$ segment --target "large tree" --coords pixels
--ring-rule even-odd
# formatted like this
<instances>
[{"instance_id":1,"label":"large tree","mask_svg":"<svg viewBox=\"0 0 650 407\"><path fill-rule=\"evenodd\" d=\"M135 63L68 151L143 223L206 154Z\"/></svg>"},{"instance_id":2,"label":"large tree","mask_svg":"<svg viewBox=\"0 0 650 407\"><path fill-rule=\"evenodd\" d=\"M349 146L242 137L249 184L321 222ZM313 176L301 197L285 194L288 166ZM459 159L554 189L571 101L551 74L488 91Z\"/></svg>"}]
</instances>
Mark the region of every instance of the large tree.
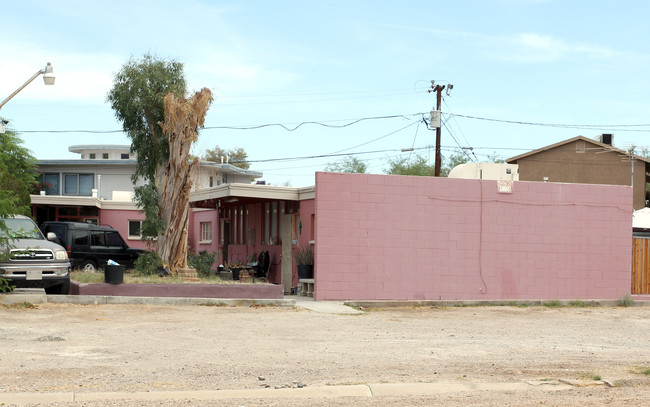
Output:
<instances>
[{"instance_id":1,"label":"large tree","mask_svg":"<svg viewBox=\"0 0 650 407\"><path fill-rule=\"evenodd\" d=\"M188 100L176 97L170 93L164 98L165 118L162 124L164 134L168 138L171 152L169 159L164 165L160 174L159 191L159 201L162 217L166 224L166 229L159 237L157 244L157 250L160 257L166 261L172 271L187 268L187 242L189 223L189 197L192 184L190 176L193 166L198 164L198 158L194 158L190 163L190 151L192 146L198 138L198 129L204 125L205 116L212 101L212 95L209 89L205 88Z\"/></svg>"},{"instance_id":2,"label":"large tree","mask_svg":"<svg viewBox=\"0 0 650 407\"><path fill-rule=\"evenodd\" d=\"M330 172L353 173L366 173L368 167L366 163L356 157L352 156L346 156L346 157L336 162L328 163L325 168L325 171Z\"/></svg>"},{"instance_id":3,"label":"large tree","mask_svg":"<svg viewBox=\"0 0 650 407\"><path fill-rule=\"evenodd\" d=\"M414 157L406 158L400 158L388 161L388 167L384 173L395 175L433 176L435 173L435 164L429 162L424 156L418 155ZM455 166L466 163L470 161L468 154L462 150L458 149L453 151L449 157L442 157L442 164L440 174L441 177L447 177L449 173ZM496 155L492 158L499 159Z\"/></svg>"},{"instance_id":4,"label":"large tree","mask_svg":"<svg viewBox=\"0 0 650 407\"><path fill-rule=\"evenodd\" d=\"M385 171L385 173L395 175L431 176L435 176L435 166L424 157L416 154L414 157L406 157L394 159L390 159L388 162L388 167Z\"/></svg>"},{"instance_id":5,"label":"large tree","mask_svg":"<svg viewBox=\"0 0 650 407\"><path fill-rule=\"evenodd\" d=\"M30 190L34 188L38 176L36 161L29 150L22 146L22 141L12 130L5 133L0 134L0 217L17 214L31 215L30 204Z\"/></svg>"},{"instance_id":6,"label":"large tree","mask_svg":"<svg viewBox=\"0 0 650 407\"><path fill-rule=\"evenodd\" d=\"M173 272L185 266L186 244L182 240L187 238L187 203L185 199L191 185L189 178L189 149L196 140L198 130L202 125L212 97L207 88L188 100L184 99L187 92L182 63L175 61L165 61L147 54L140 60L130 59L114 77L114 84L107 97L118 119L122 121L124 130L132 141L131 151L137 154L137 166L132 178L134 184L142 178L144 185L135 187L135 201L146 217L141 232L144 238L150 242L157 238L156 250Z\"/></svg>"},{"instance_id":7,"label":"large tree","mask_svg":"<svg viewBox=\"0 0 650 407\"><path fill-rule=\"evenodd\" d=\"M243 147L236 147L232 149L223 149L216 145L213 149L207 149L204 153L202 158L207 161L220 163L223 157L224 162L227 160L230 164L243 169L249 169L251 164L247 162L248 155Z\"/></svg>"},{"instance_id":8,"label":"large tree","mask_svg":"<svg viewBox=\"0 0 650 407\"><path fill-rule=\"evenodd\" d=\"M114 77L114 84L107 97L118 119L122 122L124 130L132 142L131 151L137 154L137 166L132 178L134 184L142 178L144 185L134 187L135 202L147 218L142 222L141 235L150 243L160 235L166 226L161 216L156 178L161 168L169 157L169 141L158 124L164 120L164 98L169 92L183 98L186 93L186 82L184 76L182 63L175 61L165 61L146 53L141 60L130 59Z\"/></svg>"}]
</instances>

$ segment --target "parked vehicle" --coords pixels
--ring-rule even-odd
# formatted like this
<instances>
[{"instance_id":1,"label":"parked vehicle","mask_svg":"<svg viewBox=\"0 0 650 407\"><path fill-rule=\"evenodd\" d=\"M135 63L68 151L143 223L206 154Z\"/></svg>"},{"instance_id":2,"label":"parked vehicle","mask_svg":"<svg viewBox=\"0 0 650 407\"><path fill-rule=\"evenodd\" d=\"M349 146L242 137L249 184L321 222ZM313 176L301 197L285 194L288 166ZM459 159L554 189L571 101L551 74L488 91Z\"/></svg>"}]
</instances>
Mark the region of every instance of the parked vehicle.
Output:
<instances>
[{"instance_id":1,"label":"parked vehicle","mask_svg":"<svg viewBox=\"0 0 650 407\"><path fill-rule=\"evenodd\" d=\"M54 233L66 250L72 266L88 272L93 272L99 269L103 269L109 259L129 268L133 267L134 262L144 250L129 247L117 230L111 227L79 222L47 221L40 226L43 233Z\"/></svg>"},{"instance_id":2,"label":"parked vehicle","mask_svg":"<svg viewBox=\"0 0 650 407\"><path fill-rule=\"evenodd\" d=\"M68 259L68 254L64 248L50 240L56 239L55 234L47 234L48 239L46 239L31 218L21 215L16 215L12 217L0 218L0 278L10 280L11 284L19 288L44 288L47 294L68 294L70 287L70 273L71 265Z\"/></svg>"}]
</instances>

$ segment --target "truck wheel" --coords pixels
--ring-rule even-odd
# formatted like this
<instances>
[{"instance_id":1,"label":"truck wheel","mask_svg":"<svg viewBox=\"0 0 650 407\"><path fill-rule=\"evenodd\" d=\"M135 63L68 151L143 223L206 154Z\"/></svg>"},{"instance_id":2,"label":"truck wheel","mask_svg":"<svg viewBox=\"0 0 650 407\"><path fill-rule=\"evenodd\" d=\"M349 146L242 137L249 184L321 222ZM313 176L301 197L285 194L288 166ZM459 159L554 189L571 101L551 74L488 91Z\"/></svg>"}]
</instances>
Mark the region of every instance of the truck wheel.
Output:
<instances>
[{"instance_id":1,"label":"truck wheel","mask_svg":"<svg viewBox=\"0 0 650 407\"><path fill-rule=\"evenodd\" d=\"M96 263L92 260L88 259L89 260L84 260L84 261L81 266L82 271L89 273L93 273L97 271L97 267Z\"/></svg>"}]
</instances>

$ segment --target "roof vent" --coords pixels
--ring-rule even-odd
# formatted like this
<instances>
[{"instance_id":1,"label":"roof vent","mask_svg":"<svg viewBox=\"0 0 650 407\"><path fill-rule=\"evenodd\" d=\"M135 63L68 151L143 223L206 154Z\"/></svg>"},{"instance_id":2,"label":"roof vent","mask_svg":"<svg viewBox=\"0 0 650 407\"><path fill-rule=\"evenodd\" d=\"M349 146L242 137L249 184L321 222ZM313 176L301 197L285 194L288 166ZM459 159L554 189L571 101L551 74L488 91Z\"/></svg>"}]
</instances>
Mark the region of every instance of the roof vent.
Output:
<instances>
[{"instance_id":1,"label":"roof vent","mask_svg":"<svg viewBox=\"0 0 650 407\"><path fill-rule=\"evenodd\" d=\"M601 134L595 138L598 142L609 145L612 145L613 143L613 134Z\"/></svg>"}]
</instances>

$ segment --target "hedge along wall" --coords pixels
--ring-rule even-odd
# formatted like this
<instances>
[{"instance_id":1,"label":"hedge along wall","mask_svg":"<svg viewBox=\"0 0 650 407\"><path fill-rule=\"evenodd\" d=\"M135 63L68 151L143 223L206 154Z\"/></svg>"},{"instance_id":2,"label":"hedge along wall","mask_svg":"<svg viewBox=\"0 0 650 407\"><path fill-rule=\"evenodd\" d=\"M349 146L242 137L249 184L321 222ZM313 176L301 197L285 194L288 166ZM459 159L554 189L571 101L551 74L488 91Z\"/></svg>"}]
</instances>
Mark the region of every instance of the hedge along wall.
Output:
<instances>
[{"instance_id":1,"label":"hedge along wall","mask_svg":"<svg viewBox=\"0 0 650 407\"><path fill-rule=\"evenodd\" d=\"M509 299L616 299L630 292L632 237L632 188L624 186L514 182L511 193L499 193L497 181L359 174L316 173L316 207L315 298L319 300L372 299L392 300Z\"/></svg>"}]
</instances>

